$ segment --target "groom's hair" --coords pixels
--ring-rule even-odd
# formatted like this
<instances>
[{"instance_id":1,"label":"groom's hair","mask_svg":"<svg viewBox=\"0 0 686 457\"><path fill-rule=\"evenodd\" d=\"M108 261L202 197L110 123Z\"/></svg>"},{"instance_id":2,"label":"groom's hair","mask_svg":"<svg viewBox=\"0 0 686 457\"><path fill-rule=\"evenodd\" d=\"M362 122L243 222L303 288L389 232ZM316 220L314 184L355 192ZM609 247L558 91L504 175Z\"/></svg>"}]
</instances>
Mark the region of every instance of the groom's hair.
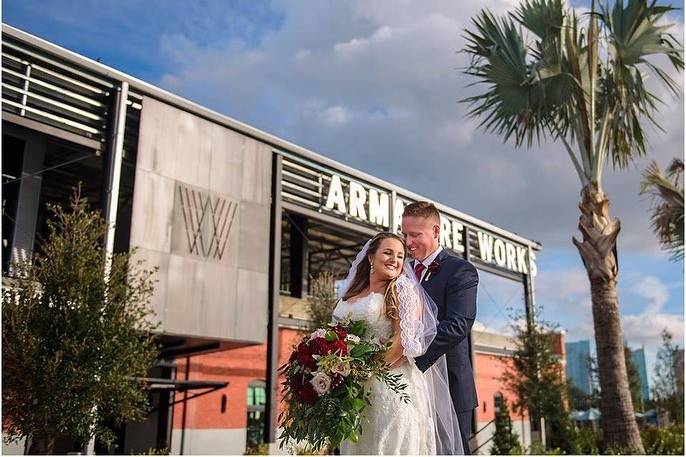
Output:
<instances>
[{"instance_id":1,"label":"groom's hair","mask_svg":"<svg viewBox=\"0 0 686 457\"><path fill-rule=\"evenodd\" d=\"M409 216L416 217L420 217L434 220L436 223L440 224L440 215L438 210L434 204L430 202L426 201L418 201L405 206L403 213L403 217Z\"/></svg>"}]
</instances>

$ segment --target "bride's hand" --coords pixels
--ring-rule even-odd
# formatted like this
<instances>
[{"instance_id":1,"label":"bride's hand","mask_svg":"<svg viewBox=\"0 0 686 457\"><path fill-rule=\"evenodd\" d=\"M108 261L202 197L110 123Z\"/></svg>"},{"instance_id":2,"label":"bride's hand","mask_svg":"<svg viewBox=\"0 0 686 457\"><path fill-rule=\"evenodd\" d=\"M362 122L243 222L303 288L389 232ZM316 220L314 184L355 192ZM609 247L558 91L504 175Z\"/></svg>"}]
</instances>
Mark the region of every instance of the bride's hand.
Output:
<instances>
[{"instance_id":1,"label":"bride's hand","mask_svg":"<svg viewBox=\"0 0 686 457\"><path fill-rule=\"evenodd\" d=\"M390 367L391 370L395 369L399 367L407 361L407 358L404 356L402 356L393 363Z\"/></svg>"}]
</instances>

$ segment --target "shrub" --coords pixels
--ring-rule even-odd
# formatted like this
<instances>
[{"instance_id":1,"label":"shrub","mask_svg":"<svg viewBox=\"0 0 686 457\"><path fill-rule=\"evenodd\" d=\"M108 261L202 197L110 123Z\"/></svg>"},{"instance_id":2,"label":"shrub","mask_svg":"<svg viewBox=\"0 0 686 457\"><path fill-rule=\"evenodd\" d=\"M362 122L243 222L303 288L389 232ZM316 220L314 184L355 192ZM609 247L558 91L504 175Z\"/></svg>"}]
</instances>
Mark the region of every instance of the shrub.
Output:
<instances>
[{"instance_id":1,"label":"shrub","mask_svg":"<svg viewBox=\"0 0 686 457\"><path fill-rule=\"evenodd\" d=\"M648 427L641 431L641 437L645 448L646 454L667 455L684 455L684 430L683 425L674 425L666 428Z\"/></svg>"}]
</instances>

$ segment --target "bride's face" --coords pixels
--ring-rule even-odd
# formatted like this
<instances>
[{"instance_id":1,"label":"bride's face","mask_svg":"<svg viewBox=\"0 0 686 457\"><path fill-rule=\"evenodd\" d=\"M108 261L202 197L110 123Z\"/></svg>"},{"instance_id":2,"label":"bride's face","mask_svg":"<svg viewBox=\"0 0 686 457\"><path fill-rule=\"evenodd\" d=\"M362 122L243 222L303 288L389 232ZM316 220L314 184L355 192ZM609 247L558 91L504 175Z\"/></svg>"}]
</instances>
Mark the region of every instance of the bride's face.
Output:
<instances>
[{"instance_id":1,"label":"bride's face","mask_svg":"<svg viewBox=\"0 0 686 457\"><path fill-rule=\"evenodd\" d=\"M402 271L403 263L405 255L405 248L402 242L392 237L381 240L379 247L376 251L370 258L370 262L373 267L373 275L382 280L390 280L398 276Z\"/></svg>"}]
</instances>

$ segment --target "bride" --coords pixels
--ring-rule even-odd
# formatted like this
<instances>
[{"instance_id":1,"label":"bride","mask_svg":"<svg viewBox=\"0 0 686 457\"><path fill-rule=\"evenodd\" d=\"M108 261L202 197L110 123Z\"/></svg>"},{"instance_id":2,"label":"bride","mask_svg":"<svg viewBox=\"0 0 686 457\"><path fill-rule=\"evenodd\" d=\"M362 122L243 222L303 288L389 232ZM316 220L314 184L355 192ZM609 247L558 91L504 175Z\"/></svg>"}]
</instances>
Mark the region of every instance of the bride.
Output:
<instances>
[{"instance_id":1,"label":"bride","mask_svg":"<svg viewBox=\"0 0 686 457\"><path fill-rule=\"evenodd\" d=\"M377 454L417 454L421 455L444 454L463 454L458 422L449 393L445 358L441 359L423 374L415 365L413 359L424 353L436 334L436 306L416 280L411 268L404 265L405 245L403 239L393 233L383 232L373 237L358 254L342 287L341 297L333 312L334 321L347 320L366 320L369 333L383 342L391 340L391 348L385 355L393 373L400 373L411 401L407 403L402 402L399 395L388 388L383 382L373 378L367 384L371 405L365 409L362 421L362 431L357 442L344 441L341 446L342 455Z\"/></svg>"}]
</instances>

